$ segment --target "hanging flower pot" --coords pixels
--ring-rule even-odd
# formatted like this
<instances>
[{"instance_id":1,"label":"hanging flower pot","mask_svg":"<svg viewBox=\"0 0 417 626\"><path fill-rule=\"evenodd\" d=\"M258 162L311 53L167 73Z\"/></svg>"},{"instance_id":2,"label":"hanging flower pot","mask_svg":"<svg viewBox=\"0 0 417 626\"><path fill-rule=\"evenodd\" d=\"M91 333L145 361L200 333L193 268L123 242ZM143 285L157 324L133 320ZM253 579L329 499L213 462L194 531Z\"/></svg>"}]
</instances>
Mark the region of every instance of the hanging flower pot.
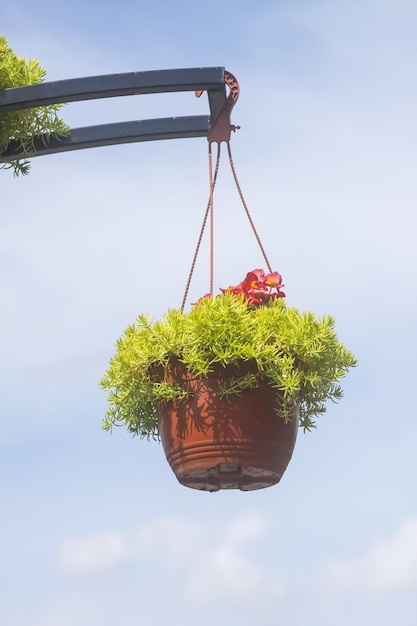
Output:
<instances>
[{"instance_id":1,"label":"hanging flower pot","mask_svg":"<svg viewBox=\"0 0 417 626\"><path fill-rule=\"evenodd\" d=\"M256 362L244 362L240 365L229 365L224 367L217 363L204 378L195 377L179 360L171 360L166 371L170 380L178 382L189 393L185 398L158 402L157 409L160 436L168 462L180 483L191 488L212 491L228 489L254 490L274 485L280 480L292 456L297 434L299 407L297 402L287 422L276 416L282 405L278 394L264 381L260 381L256 387L239 390L239 394L233 393L233 388L248 375L256 379L257 367Z\"/></svg>"},{"instance_id":2,"label":"hanging flower pot","mask_svg":"<svg viewBox=\"0 0 417 626\"><path fill-rule=\"evenodd\" d=\"M181 309L168 311L162 320L154 322L142 314L117 343L117 350L101 383L108 392L109 407L103 427L109 431L115 425L123 425L133 434L162 441L167 459L180 483L191 488L213 491L228 489L254 490L273 485L280 480L291 458L298 428L308 431L315 426L315 418L324 412L326 400L338 400L343 395L338 383L356 362L355 357L339 342L334 329L334 321L329 315L321 318L285 306L281 275L272 271L239 185L230 149L230 133L238 128L230 124L230 113L239 94L239 87L234 75L225 72L225 81L230 89L229 95L208 136L209 154L209 198ZM213 297L213 196L220 160L220 145L226 141L231 170L245 211L266 263L269 273L259 269L249 272L241 283L223 290L217 297ZM210 224L210 293L202 298L185 314L184 305L207 220ZM217 144L217 155L213 173L211 143Z\"/></svg>"},{"instance_id":3,"label":"hanging flower pot","mask_svg":"<svg viewBox=\"0 0 417 626\"><path fill-rule=\"evenodd\" d=\"M226 289L217 297L204 297L186 313L181 310L169 310L162 320L153 322L142 314L118 342L116 352L101 385L109 391L109 408L103 427L109 430L115 425L125 425L128 431L141 437L161 440L169 463L180 482L189 487L213 491L236 488L250 490L271 486L279 481L292 455L298 426L306 431L314 427L316 417L325 411L325 401L339 399L342 393L338 383L356 362L354 356L339 342L334 330L334 321L329 315L322 318L285 306L280 274L253 270L240 285Z\"/></svg>"}]
</instances>

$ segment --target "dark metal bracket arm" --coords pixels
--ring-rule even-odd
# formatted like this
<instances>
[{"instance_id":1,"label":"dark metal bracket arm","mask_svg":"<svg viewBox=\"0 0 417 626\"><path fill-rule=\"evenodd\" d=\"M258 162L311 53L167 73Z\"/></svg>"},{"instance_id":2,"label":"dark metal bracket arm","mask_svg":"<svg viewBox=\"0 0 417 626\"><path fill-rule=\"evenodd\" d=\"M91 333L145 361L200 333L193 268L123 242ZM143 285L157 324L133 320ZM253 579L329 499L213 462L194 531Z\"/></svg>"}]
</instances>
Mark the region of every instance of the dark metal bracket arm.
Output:
<instances>
[{"instance_id":1,"label":"dark metal bracket arm","mask_svg":"<svg viewBox=\"0 0 417 626\"><path fill-rule=\"evenodd\" d=\"M130 95L191 91L198 93L207 91L210 111L210 115L175 117L123 122L71 129L69 136L59 139L41 136L34 138L34 153L29 156L32 157L86 148L136 142L189 137L209 137L211 129L216 127L215 120L222 120L231 110L230 101L233 96L233 105L237 98L238 86L236 79L222 67L208 67L123 73L71 79L44 83L8 89L0 91L0 114L23 109L54 104ZM5 162L17 159L23 156L17 142L12 141L7 148L0 156L0 160ZM217 141L228 140L217 133L212 140ZM232 90L226 99L226 84ZM230 76L234 79L235 88L231 86Z\"/></svg>"}]
</instances>

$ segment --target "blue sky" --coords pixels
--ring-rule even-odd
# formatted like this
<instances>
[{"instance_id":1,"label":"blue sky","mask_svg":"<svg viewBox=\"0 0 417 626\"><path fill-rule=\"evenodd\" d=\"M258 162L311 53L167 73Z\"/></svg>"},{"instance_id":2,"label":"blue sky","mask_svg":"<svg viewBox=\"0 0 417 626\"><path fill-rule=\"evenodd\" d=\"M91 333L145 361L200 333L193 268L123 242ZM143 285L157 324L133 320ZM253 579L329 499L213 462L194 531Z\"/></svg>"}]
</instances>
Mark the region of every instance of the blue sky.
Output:
<instances>
[{"instance_id":1,"label":"blue sky","mask_svg":"<svg viewBox=\"0 0 417 626\"><path fill-rule=\"evenodd\" d=\"M98 386L117 338L141 311L156 316L180 304L208 194L206 140L192 139L110 147L33 159L30 177L14 179L9 171L1 171L0 249L1 319L0 334L1 424L0 447L1 497L0 622L8 626L99 626L180 623L184 626L213 624L285 626L416 625L417 605L416 411L411 393L416 381L416 164L417 160L416 5L410 1L210 2L74 2L69 5L25 0L2 7L2 32L19 55L39 59L50 80L109 73L185 67L224 66L240 81L241 93L231 120L242 129L232 137L232 150L243 191L273 267L283 275L288 304L336 317L339 336L361 361L346 380L344 400L329 407L314 433L299 436L293 458L279 486L253 493L225 492L207 495L178 485L158 444L135 440L119 429L110 436L99 428L107 403ZM219 178L216 200L215 287L232 284L263 263L225 163ZM186 93L70 104L62 112L72 126L150 117L207 113L207 101ZM191 288L190 302L208 290L207 246L205 242Z\"/></svg>"}]
</instances>

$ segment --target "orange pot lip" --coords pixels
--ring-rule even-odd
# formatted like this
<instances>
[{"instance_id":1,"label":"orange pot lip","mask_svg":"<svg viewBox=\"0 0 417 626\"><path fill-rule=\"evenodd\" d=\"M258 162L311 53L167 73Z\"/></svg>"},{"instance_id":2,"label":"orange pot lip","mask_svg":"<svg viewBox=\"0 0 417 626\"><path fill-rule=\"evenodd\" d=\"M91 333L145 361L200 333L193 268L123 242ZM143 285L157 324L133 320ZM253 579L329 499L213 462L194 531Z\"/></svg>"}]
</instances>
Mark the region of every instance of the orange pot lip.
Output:
<instances>
[{"instance_id":1,"label":"orange pot lip","mask_svg":"<svg viewBox=\"0 0 417 626\"><path fill-rule=\"evenodd\" d=\"M227 379L239 376L244 376L249 373L257 375L260 371L255 359L224 365L218 362L214 362L211 366L210 371L203 375L198 375L189 370L187 366L177 357L172 357L166 366L160 364L151 366L149 371L152 379L156 381L164 380L169 381L175 380L188 381L201 380L215 378Z\"/></svg>"}]
</instances>

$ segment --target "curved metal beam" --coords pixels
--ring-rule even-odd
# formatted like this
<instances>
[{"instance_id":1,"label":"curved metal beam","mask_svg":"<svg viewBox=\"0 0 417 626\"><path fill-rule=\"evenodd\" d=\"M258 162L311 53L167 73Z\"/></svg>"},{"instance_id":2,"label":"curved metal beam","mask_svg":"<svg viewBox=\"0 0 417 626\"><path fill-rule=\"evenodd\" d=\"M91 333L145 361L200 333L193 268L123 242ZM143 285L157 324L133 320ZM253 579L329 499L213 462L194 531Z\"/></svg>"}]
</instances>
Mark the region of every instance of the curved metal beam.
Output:
<instances>
[{"instance_id":1,"label":"curved metal beam","mask_svg":"<svg viewBox=\"0 0 417 626\"><path fill-rule=\"evenodd\" d=\"M123 73L79 78L42 83L0 91L0 115L12 111L52 104L131 95L188 91L206 91L208 95L210 115L167 118L109 124L72 129L69 136L61 139L41 137L34 138L34 153L28 158L71 150L124 143L163 139L207 136L226 100L225 71L223 67L208 67ZM0 156L0 161L9 161L23 157L16 142L12 141L6 150Z\"/></svg>"},{"instance_id":2,"label":"curved metal beam","mask_svg":"<svg viewBox=\"0 0 417 626\"><path fill-rule=\"evenodd\" d=\"M189 116L186 117L150 119L76 128L71 130L70 136L59 139L52 137L46 142L40 137L34 139L34 156L40 156L87 148L137 142L194 137L206 137L210 128L210 116ZM5 162L18 159L20 155L20 148L18 142L11 142L6 151L1 154L0 159Z\"/></svg>"}]
</instances>

